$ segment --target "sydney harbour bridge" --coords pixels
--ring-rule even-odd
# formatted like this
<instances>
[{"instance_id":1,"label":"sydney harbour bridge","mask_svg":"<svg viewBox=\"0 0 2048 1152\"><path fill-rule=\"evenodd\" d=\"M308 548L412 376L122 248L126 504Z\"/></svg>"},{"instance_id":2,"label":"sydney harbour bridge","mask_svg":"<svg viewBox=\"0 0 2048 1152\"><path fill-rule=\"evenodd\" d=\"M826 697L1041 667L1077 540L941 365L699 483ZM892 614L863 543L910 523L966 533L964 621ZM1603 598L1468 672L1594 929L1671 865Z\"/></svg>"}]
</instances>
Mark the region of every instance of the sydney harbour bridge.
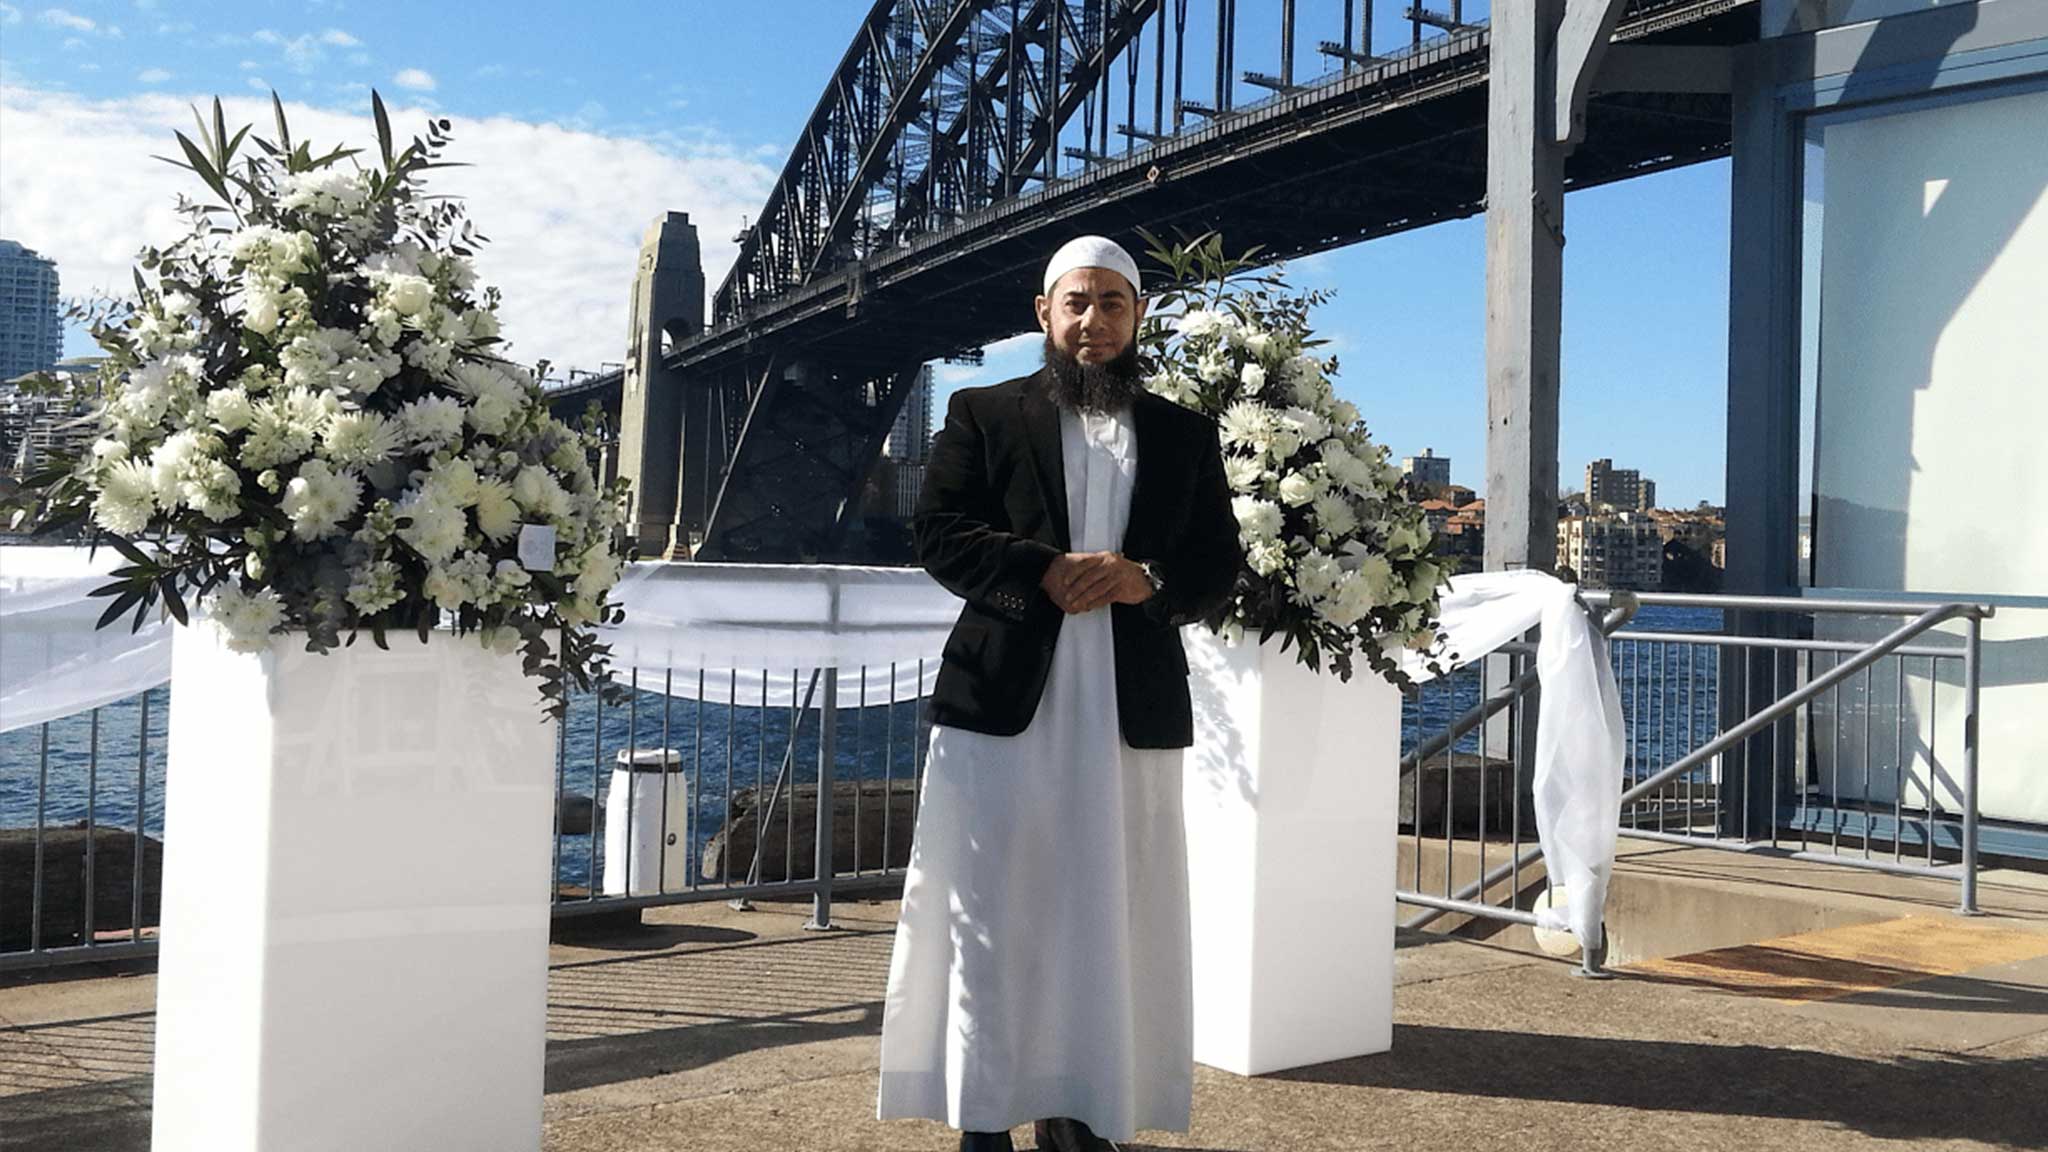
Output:
<instances>
[{"instance_id":1,"label":"sydney harbour bridge","mask_svg":"<svg viewBox=\"0 0 2048 1152\"><path fill-rule=\"evenodd\" d=\"M1341 0L875 0L831 76L706 312L695 226L677 212L649 228L634 287L630 345L624 370L580 378L552 394L564 415L599 402L618 433L616 467L634 483L633 525L642 553L735 561L836 558L884 439L921 366L1027 330L1042 259L1069 235L1095 231L1135 244L1140 226L1162 234L1220 229L1232 250L1256 245L1278 260L1485 212L1488 194L1489 56L1505 4L1564 7L1574 0L1442 0L1437 8ZM1615 46L1579 88L1561 187L1584 188L1727 155L1731 139L1730 50L1757 38L1755 0L1588 0L1599 7L1585 33ZM1533 215L1560 246L1561 206ZM1545 60L1572 36L1568 26L1529 54Z\"/></svg>"}]
</instances>

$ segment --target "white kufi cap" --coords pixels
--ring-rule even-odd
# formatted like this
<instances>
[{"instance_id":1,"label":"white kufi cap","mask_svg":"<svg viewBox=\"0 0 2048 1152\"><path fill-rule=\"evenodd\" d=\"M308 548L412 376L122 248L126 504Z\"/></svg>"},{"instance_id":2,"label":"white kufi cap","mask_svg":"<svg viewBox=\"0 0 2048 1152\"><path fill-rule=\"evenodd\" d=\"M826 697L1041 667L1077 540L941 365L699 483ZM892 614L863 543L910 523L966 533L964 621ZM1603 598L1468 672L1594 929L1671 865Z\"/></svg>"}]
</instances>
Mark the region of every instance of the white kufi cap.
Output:
<instances>
[{"instance_id":1,"label":"white kufi cap","mask_svg":"<svg viewBox=\"0 0 2048 1152\"><path fill-rule=\"evenodd\" d=\"M1130 283L1134 296L1140 294L1140 275L1135 261L1122 246L1104 237L1090 235L1075 238L1062 246L1049 261L1044 274L1042 294L1050 295L1060 277L1077 268L1100 268L1120 274Z\"/></svg>"}]
</instances>

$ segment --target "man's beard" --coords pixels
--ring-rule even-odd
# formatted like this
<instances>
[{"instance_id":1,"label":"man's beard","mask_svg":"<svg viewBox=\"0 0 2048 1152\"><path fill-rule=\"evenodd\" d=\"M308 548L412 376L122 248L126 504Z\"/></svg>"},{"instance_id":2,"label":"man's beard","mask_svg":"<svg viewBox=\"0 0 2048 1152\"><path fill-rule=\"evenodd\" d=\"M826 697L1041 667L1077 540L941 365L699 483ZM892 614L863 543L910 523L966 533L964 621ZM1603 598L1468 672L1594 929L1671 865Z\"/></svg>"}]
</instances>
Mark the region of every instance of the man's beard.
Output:
<instances>
[{"instance_id":1,"label":"man's beard","mask_svg":"<svg viewBox=\"0 0 2048 1152\"><path fill-rule=\"evenodd\" d=\"M1043 358L1050 382L1051 398L1061 407L1096 413L1116 411L1128 405L1137 393L1143 390L1141 367L1135 338L1112 360L1102 363L1087 363L1059 349L1048 334L1044 341Z\"/></svg>"}]
</instances>

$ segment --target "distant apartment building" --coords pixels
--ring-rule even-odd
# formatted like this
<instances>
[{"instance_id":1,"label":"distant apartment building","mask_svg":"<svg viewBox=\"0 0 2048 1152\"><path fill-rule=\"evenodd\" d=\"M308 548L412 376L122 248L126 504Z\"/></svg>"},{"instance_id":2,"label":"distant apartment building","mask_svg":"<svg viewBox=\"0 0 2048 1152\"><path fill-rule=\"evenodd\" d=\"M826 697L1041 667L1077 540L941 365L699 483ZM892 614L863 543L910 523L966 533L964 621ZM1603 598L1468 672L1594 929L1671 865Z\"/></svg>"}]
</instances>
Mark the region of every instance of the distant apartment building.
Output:
<instances>
[{"instance_id":1,"label":"distant apartment building","mask_svg":"<svg viewBox=\"0 0 2048 1152\"><path fill-rule=\"evenodd\" d=\"M0 240L0 381L54 368L61 353L62 331L59 297L59 278L55 262L12 240Z\"/></svg>"},{"instance_id":2,"label":"distant apartment building","mask_svg":"<svg viewBox=\"0 0 2048 1152\"><path fill-rule=\"evenodd\" d=\"M876 501L869 506L870 513L907 520L913 515L921 494L931 447L934 382L932 366L928 364L922 368L905 398L883 446L882 460L877 463Z\"/></svg>"},{"instance_id":3,"label":"distant apartment building","mask_svg":"<svg viewBox=\"0 0 2048 1152\"><path fill-rule=\"evenodd\" d=\"M1709 557L1714 554L1715 544L1724 536L1725 526L1720 510L1707 507L1692 510L1653 509L1648 513L1664 542L1678 542L1702 557Z\"/></svg>"},{"instance_id":4,"label":"distant apartment building","mask_svg":"<svg viewBox=\"0 0 2048 1152\"><path fill-rule=\"evenodd\" d=\"M90 418L91 408L64 395L50 396L26 393L12 387L0 385L0 473L18 479L39 470L54 454L84 451L97 436L97 424Z\"/></svg>"},{"instance_id":5,"label":"distant apartment building","mask_svg":"<svg viewBox=\"0 0 2048 1152\"><path fill-rule=\"evenodd\" d=\"M1566 517L1559 522L1557 541L1558 562L1576 572L1581 588L1658 591L1662 583L1664 542L1654 521L1634 511Z\"/></svg>"},{"instance_id":6,"label":"distant apartment building","mask_svg":"<svg viewBox=\"0 0 2048 1152\"><path fill-rule=\"evenodd\" d=\"M1403 459L1401 469L1413 490L1420 493L1432 495L1451 484L1451 458L1435 456L1432 449L1426 447L1422 456L1412 456Z\"/></svg>"},{"instance_id":7,"label":"distant apartment building","mask_svg":"<svg viewBox=\"0 0 2048 1152\"><path fill-rule=\"evenodd\" d=\"M1646 510L1656 506L1655 483L1642 477L1638 470L1614 468L1611 458L1593 460L1586 468L1584 494L1591 511L1597 513L1605 506L1618 511Z\"/></svg>"}]
</instances>

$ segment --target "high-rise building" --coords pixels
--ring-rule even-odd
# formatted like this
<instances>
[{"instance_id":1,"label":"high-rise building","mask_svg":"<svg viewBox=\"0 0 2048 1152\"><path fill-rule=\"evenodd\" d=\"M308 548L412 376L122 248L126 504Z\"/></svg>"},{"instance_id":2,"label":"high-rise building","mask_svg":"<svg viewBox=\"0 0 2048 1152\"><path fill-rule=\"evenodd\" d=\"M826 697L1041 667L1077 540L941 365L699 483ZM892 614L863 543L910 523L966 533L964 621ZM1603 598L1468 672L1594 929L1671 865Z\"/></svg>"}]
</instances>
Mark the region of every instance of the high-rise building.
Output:
<instances>
[{"instance_id":1,"label":"high-rise building","mask_svg":"<svg viewBox=\"0 0 2048 1152\"><path fill-rule=\"evenodd\" d=\"M925 364L904 400L884 445L884 455L891 460L922 465L929 459L934 381L932 366Z\"/></svg>"},{"instance_id":2,"label":"high-rise building","mask_svg":"<svg viewBox=\"0 0 2048 1152\"><path fill-rule=\"evenodd\" d=\"M1404 458L1401 468L1404 475L1408 477L1412 487L1423 493L1432 493L1451 484L1451 458L1434 456L1433 449L1426 448L1421 456Z\"/></svg>"},{"instance_id":3,"label":"high-rise building","mask_svg":"<svg viewBox=\"0 0 2048 1152\"><path fill-rule=\"evenodd\" d=\"M1592 510L1598 512L1603 505L1619 510L1646 510L1655 506L1655 481L1645 480L1637 470L1615 468L1611 459L1603 458L1590 462L1585 471L1585 497Z\"/></svg>"},{"instance_id":4,"label":"high-rise building","mask_svg":"<svg viewBox=\"0 0 2048 1152\"><path fill-rule=\"evenodd\" d=\"M61 355L62 327L59 303L59 278L55 262L16 242L0 238L0 382L25 374L52 369Z\"/></svg>"}]
</instances>

